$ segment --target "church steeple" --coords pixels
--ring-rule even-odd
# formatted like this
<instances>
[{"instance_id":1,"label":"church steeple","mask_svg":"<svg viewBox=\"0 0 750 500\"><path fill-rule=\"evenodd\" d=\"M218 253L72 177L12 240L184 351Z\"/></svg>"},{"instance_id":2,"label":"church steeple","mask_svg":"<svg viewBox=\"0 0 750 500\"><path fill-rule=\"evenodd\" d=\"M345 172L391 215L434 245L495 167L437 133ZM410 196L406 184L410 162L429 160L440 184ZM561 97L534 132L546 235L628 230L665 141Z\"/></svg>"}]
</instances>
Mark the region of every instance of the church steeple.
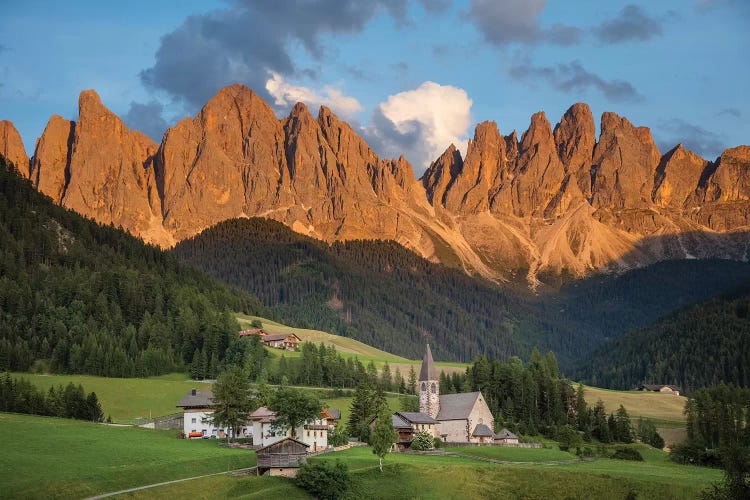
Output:
<instances>
[{"instance_id":1,"label":"church steeple","mask_svg":"<svg viewBox=\"0 0 750 500\"><path fill-rule=\"evenodd\" d=\"M436 373L433 359L429 344L427 344L420 372L419 381L419 408L420 412L427 414L436 419L440 409L439 388L439 379Z\"/></svg>"}]
</instances>

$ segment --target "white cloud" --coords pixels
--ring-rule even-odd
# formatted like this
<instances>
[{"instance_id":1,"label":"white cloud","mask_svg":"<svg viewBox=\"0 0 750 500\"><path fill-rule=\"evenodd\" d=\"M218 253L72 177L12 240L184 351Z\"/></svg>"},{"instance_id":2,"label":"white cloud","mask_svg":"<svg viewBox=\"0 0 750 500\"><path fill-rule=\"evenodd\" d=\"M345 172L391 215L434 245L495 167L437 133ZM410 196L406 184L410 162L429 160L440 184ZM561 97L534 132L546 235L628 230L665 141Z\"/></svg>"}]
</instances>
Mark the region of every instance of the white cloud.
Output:
<instances>
[{"instance_id":1,"label":"white cloud","mask_svg":"<svg viewBox=\"0 0 750 500\"><path fill-rule=\"evenodd\" d=\"M308 87L293 85L287 82L282 75L275 72L269 71L271 78L267 80L265 88L274 99L274 104L278 106L291 106L299 102L304 102L310 109L315 109L322 105L328 106L331 110L342 118L349 119L364 109L357 99L344 95L340 89L332 86L324 86L320 92Z\"/></svg>"},{"instance_id":2,"label":"white cloud","mask_svg":"<svg viewBox=\"0 0 750 500\"><path fill-rule=\"evenodd\" d=\"M416 170L424 169L452 143L465 154L467 142L466 135L470 127L472 101L463 89L427 81L415 89L390 96L375 109L371 122L365 130L365 134L373 146L384 156L397 156L403 153L416 166Z\"/></svg>"}]
</instances>

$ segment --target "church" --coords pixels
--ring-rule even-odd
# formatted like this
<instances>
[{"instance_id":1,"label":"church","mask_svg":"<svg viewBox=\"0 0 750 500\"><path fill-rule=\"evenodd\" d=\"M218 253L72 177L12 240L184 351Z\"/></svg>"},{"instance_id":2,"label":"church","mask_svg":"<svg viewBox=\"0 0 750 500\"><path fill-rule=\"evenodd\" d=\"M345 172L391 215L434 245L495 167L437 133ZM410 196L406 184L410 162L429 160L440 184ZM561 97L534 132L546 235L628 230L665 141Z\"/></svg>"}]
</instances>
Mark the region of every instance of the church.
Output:
<instances>
[{"instance_id":1,"label":"church","mask_svg":"<svg viewBox=\"0 0 750 500\"><path fill-rule=\"evenodd\" d=\"M440 395L439 375L436 370L429 344L427 344L420 372L418 384L419 400L419 411L437 421L436 425L432 426L434 435L447 443L463 443L494 444L494 418L481 392L462 393Z\"/></svg>"}]
</instances>

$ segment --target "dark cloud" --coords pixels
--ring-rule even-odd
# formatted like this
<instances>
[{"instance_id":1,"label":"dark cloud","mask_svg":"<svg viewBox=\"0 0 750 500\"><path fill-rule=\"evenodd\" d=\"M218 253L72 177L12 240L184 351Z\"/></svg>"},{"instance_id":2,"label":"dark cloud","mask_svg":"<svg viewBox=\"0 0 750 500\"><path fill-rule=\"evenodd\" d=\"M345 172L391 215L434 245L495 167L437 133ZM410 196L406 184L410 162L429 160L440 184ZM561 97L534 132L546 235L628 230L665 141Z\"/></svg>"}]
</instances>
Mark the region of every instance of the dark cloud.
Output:
<instances>
[{"instance_id":1,"label":"dark cloud","mask_svg":"<svg viewBox=\"0 0 750 500\"><path fill-rule=\"evenodd\" d=\"M583 31L576 27L560 24L555 24L547 28L542 27L539 18L546 6L547 0L471 0L469 9L463 15L478 28L486 40L496 45L504 45L516 42L525 44L550 43L561 45L572 45L579 42Z\"/></svg>"},{"instance_id":2,"label":"dark cloud","mask_svg":"<svg viewBox=\"0 0 750 500\"><path fill-rule=\"evenodd\" d=\"M722 116L730 116L736 118L741 118L742 114L740 110L732 107L733 108L727 108L723 109L717 113L717 115Z\"/></svg>"},{"instance_id":3,"label":"dark cloud","mask_svg":"<svg viewBox=\"0 0 750 500\"><path fill-rule=\"evenodd\" d=\"M189 17L175 30L162 37L154 66L141 72L140 77L148 88L165 91L192 110L203 104L222 86L238 82L247 84L268 97L264 87L270 70L285 76L302 74L303 70L296 67L290 56L288 49L290 42L300 42L315 59L321 59L325 52L320 39L322 34L359 32L377 14L384 11L399 22L405 22L408 0L377 0L365 2L350 0L229 0L227 8Z\"/></svg>"},{"instance_id":4,"label":"dark cloud","mask_svg":"<svg viewBox=\"0 0 750 500\"><path fill-rule=\"evenodd\" d=\"M592 30L594 34L600 42L611 44L620 43L634 40L641 41L646 41L662 34L662 29L661 24L657 19L650 17L639 7L631 4L626 6L617 17L606 20L599 26Z\"/></svg>"},{"instance_id":5,"label":"dark cloud","mask_svg":"<svg viewBox=\"0 0 750 500\"><path fill-rule=\"evenodd\" d=\"M681 143L688 149L693 151L705 158L709 159L713 159L719 156L726 147L725 143L721 139L719 135L701 127L687 122L681 119L673 119L671 120L664 120L659 123L659 131L655 134L659 148L664 152L672 148L677 144Z\"/></svg>"},{"instance_id":6,"label":"dark cloud","mask_svg":"<svg viewBox=\"0 0 750 500\"><path fill-rule=\"evenodd\" d=\"M514 66L510 69L510 74L514 79L528 81L538 79L544 80L553 87L564 92L581 92L593 88L599 91L612 101L618 102L639 100L643 98L629 82L622 80L606 80L599 76L586 70L579 61L574 61L568 64L562 64L546 67L536 67L529 64L522 64Z\"/></svg>"},{"instance_id":7,"label":"dark cloud","mask_svg":"<svg viewBox=\"0 0 750 500\"><path fill-rule=\"evenodd\" d=\"M163 117L164 106L160 103L153 100L147 103L131 102L130 108L123 120L128 127L142 132L157 142L161 142L163 135L168 127L168 123Z\"/></svg>"}]
</instances>

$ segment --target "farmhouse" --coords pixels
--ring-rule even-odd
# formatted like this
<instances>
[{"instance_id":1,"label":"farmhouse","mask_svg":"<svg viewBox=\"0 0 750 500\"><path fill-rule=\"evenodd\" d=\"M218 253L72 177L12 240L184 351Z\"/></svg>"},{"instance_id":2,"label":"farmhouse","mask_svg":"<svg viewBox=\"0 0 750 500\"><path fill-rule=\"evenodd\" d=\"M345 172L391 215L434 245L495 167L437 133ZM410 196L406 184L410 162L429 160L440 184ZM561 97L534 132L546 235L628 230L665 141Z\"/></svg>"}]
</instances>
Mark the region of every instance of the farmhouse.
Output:
<instances>
[{"instance_id":1,"label":"farmhouse","mask_svg":"<svg viewBox=\"0 0 750 500\"><path fill-rule=\"evenodd\" d=\"M259 475L295 477L297 473L297 469L306 462L308 453L309 445L295 439L287 437L261 448L256 451L257 455L257 466Z\"/></svg>"},{"instance_id":2,"label":"farmhouse","mask_svg":"<svg viewBox=\"0 0 750 500\"><path fill-rule=\"evenodd\" d=\"M274 425L276 420L276 413L266 407L261 407L250 414L248 420L252 427L253 444L257 447L264 447L291 437L291 429L283 430L279 429ZM310 453L324 450L328 447L328 432L330 428L327 422L331 410L323 409L319 418L309 421L298 427L295 431L296 438L307 446Z\"/></svg>"},{"instance_id":3,"label":"farmhouse","mask_svg":"<svg viewBox=\"0 0 750 500\"><path fill-rule=\"evenodd\" d=\"M639 385L639 391L649 391L656 392L678 396L680 395L680 391L679 387L672 385L644 384Z\"/></svg>"},{"instance_id":4,"label":"farmhouse","mask_svg":"<svg viewBox=\"0 0 750 500\"><path fill-rule=\"evenodd\" d=\"M231 430L226 430L222 427L218 427L213 424L212 419L214 411L212 406L213 400L213 395L212 391L198 391L194 388L182 397L176 406L183 409L184 414L183 421L183 431L186 437L206 437L221 438L226 437L226 432L231 432ZM249 430L249 426L245 426L240 431L240 436L246 436Z\"/></svg>"},{"instance_id":5,"label":"farmhouse","mask_svg":"<svg viewBox=\"0 0 750 500\"><path fill-rule=\"evenodd\" d=\"M415 434L422 431L428 432L431 436L435 436L435 427L439 422L426 414L419 412L398 412L392 415L392 424L398 434L398 441L395 443L400 450L410 448ZM370 428L374 428L376 418L370 424Z\"/></svg>"},{"instance_id":6,"label":"farmhouse","mask_svg":"<svg viewBox=\"0 0 750 500\"><path fill-rule=\"evenodd\" d=\"M481 392L477 392L441 395L438 377L429 345L427 345L420 372L419 381L419 406L420 412L428 415L438 422L433 428L434 435L441 438L448 443L463 443L492 444L494 440L494 418Z\"/></svg>"}]
</instances>

